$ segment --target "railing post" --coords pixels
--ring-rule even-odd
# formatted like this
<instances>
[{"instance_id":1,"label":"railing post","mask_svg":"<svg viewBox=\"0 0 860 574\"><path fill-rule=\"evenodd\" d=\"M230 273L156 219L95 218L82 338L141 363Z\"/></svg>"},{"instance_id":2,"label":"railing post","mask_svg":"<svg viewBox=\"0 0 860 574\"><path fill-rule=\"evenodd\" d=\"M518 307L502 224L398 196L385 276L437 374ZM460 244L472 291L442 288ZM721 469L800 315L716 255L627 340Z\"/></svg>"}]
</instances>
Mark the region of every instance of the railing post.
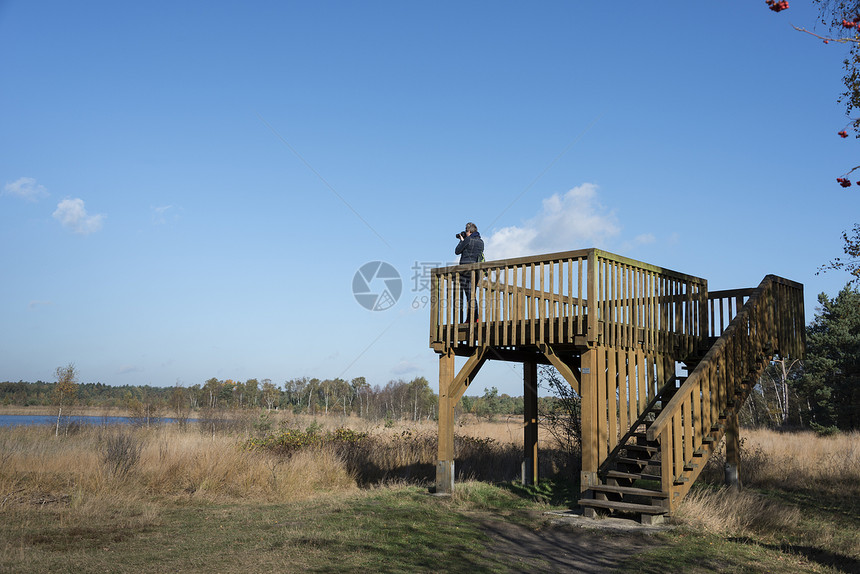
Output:
<instances>
[{"instance_id":1,"label":"railing post","mask_svg":"<svg viewBox=\"0 0 860 574\"><path fill-rule=\"evenodd\" d=\"M439 325L440 327L440 299L441 295L440 286L440 276L435 272L431 272L430 297L430 313L431 317L430 334L430 344L440 341Z\"/></svg>"},{"instance_id":2,"label":"railing post","mask_svg":"<svg viewBox=\"0 0 860 574\"><path fill-rule=\"evenodd\" d=\"M588 252L587 261L587 299L586 303L587 309L587 341L590 346L597 341L598 337L598 270L597 255L593 249Z\"/></svg>"},{"instance_id":3,"label":"railing post","mask_svg":"<svg viewBox=\"0 0 860 574\"><path fill-rule=\"evenodd\" d=\"M698 317L698 330L697 335L699 339L703 344L708 338L709 328L708 324L710 319L708 308L709 306L707 280L701 285L699 286Z\"/></svg>"}]
</instances>

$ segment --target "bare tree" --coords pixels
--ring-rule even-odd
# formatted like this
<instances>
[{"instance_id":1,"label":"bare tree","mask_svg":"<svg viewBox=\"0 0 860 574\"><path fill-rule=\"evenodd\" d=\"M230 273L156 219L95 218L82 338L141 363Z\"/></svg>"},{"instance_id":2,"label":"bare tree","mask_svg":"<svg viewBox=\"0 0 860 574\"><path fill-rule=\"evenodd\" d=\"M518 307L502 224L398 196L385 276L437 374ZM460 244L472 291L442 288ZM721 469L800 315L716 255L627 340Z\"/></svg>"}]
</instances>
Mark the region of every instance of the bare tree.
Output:
<instances>
[{"instance_id":1,"label":"bare tree","mask_svg":"<svg viewBox=\"0 0 860 574\"><path fill-rule=\"evenodd\" d=\"M74 364L70 363L65 367L57 367L56 372L57 382L53 394L54 401L58 408L58 413L55 436L59 435L60 424L63 406L73 404L77 394L78 385L77 378L78 374Z\"/></svg>"},{"instance_id":2,"label":"bare tree","mask_svg":"<svg viewBox=\"0 0 860 574\"><path fill-rule=\"evenodd\" d=\"M547 431L556 441L559 447L572 459L578 455L581 444L581 398L555 368L550 366L542 366L539 371L539 387L549 391L553 396L551 400L539 401L541 427Z\"/></svg>"},{"instance_id":3,"label":"bare tree","mask_svg":"<svg viewBox=\"0 0 860 574\"><path fill-rule=\"evenodd\" d=\"M186 404L186 397L185 390L182 386L179 380L177 380L176 384L170 395L169 401L172 408L175 421L177 422L180 429L185 429L189 415L189 408Z\"/></svg>"},{"instance_id":4,"label":"bare tree","mask_svg":"<svg viewBox=\"0 0 860 574\"><path fill-rule=\"evenodd\" d=\"M272 383L270 379L264 379L262 389L263 398L268 410L272 410L277 405L280 394L280 390L277 385Z\"/></svg>"},{"instance_id":5,"label":"bare tree","mask_svg":"<svg viewBox=\"0 0 860 574\"><path fill-rule=\"evenodd\" d=\"M765 380L769 382L773 392L775 405L779 416L779 425L784 425L788 422L790 413L790 407L789 403L790 393L789 381L791 376L803 366L799 359L788 361L785 359L774 359L769 367L765 372L761 379L763 389Z\"/></svg>"}]
</instances>

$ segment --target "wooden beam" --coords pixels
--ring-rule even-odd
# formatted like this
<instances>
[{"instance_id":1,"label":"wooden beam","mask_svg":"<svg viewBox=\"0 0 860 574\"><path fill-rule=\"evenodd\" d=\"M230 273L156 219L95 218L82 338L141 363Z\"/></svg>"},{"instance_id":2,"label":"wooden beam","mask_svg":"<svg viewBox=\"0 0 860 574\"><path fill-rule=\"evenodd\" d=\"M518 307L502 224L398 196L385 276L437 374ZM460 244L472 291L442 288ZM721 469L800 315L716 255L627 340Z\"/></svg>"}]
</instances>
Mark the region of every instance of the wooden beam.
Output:
<instances>
[{"instance_id":1,"label":"wooden beam","mask_svg":"<svg viewBox=\"0 0 860 574\"><path fill-rule=\"evenodd\" d=\"M525 362L523 366L524 400L524 458L522 472L522 480L525 485L536 485L539 479L538 472L538 394L537 390L538 382L536 362Z\"/></svg>"},{"instance_id":2,"label":"wooden beam","mask_svg":"<svg viewBox=\"0 0 860 574\"><path fill-rule=\"evenodd\" d=\"M738 415L737 410L732 410L726 418L726 430L725 434L726 444L725 481L726 486L737 488L741 488L741 482L739 477L740 467L740 444Z\"/></svg>"},{"instance_id":3,"label":"wooden beam","mask_svg":"<svg viewBox=\"0 0 860 574\"><path fill-rule=\"evenodd\" d=\"M597 484L598 457L597 400L597 354L603 350L600 346L587 351L582 355L581 382L581 426L582 458L581 491L586 491L592 485Z\"/></svg>"},{"instance_id":4,"label":"wooden beam","mask_svg":"<svg viewBox=\"0 0 860 574\"><path fill-rule=\"evenodd\" d=\"M438 454L436 474L436 492L442 494L449 494L453 491L454 477L454 415L453 411L455 403L450 396L451 384L454 378L455 357L452 351L449 350L439 355L439 403L438 426Z\"/></svg>"}]
</instances>

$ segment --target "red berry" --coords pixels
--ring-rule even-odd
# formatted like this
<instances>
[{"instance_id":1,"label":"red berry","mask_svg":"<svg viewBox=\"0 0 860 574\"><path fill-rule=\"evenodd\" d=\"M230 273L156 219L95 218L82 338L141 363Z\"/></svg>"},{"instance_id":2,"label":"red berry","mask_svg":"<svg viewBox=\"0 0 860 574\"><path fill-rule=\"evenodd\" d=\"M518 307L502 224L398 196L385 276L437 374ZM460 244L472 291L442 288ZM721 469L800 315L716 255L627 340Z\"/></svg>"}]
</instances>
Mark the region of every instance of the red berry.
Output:
<instances>
[{"instance_id":1,"label":"red berry","mask_svg":"<svg viewBox=\"0 0 860 574\"><path fill-rule=\"evenodd\" d=\"M843 138L847 138L848 136L847 132L845 130L841 130L843 131L838 132L838 135Z\"/></svg>"}]
</instances>

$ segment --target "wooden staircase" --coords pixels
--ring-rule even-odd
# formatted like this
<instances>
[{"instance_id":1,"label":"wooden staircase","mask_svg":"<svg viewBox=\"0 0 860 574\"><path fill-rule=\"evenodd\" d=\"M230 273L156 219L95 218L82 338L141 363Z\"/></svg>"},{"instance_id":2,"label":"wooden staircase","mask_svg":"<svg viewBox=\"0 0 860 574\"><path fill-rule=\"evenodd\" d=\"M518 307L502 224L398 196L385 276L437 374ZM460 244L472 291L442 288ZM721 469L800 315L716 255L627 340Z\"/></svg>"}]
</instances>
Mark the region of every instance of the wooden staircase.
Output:
<instances>
[{"instance_id":1,"label":"wooden staircase","mask_svg":"<svg viewBox=\"0 0 860 574\"><path fill-rule=\"evenodd\" d=\"M785 289L794 287L791 282L769 275L754 292L723 333L704 354L693 354L684 360L690 376L672 376L597 469L597 483L587 486L579 503L587 517L600 512L637 517L644 524L655 523L675 509L697 478L722 439L758 380L775 355L802 356L803 336L796 323L779 316L788 295Z\"/></svg>"},{"instance_id":2,"label":"wooden staircase","mask_svg":"<svg viewBox=\"0 0 860 574\"><path fill-rule=\"evenodd\" d=\"M668 494L661 489L661 462L660 445L657 441L648 439L647 431L687 377L673 376L658 394L603 463L598 471L599 483L590 487L579 501L587 516L593 516L602 511L636 517L644 524L655 523L668 512Z\"/></svg>"}]
</instances>

